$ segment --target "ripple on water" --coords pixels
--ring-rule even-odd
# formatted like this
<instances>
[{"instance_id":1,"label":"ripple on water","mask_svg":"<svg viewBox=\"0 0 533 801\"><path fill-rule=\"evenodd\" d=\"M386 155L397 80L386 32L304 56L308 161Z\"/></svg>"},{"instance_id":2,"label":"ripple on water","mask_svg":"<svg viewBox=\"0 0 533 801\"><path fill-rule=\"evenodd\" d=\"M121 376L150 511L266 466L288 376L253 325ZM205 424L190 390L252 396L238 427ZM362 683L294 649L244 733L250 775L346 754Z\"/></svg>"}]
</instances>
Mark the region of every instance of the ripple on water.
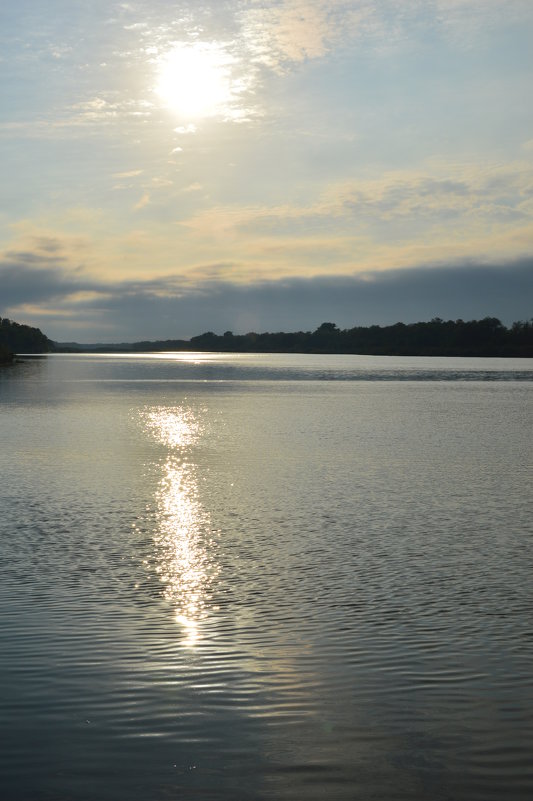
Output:
<instances>
[{"instance_id":1,"label":"ripple on water","mask_svg":"<svg viewBox=\"0 0 533 801\"><path fill-rule=\"evenodd\" d=\"M58 373L51 388L42 377L35 407L5 406L2 503L1 621L2 728L7 737L0 759L10 801L94 798L135 801L181 797L208 799L334 799L519 801L532 798L533 684L531 677L531 568L528 460L531 442L528 382L395 381L307 383L306 389L262 383L214 391L151 384L149 389L105 388L94 379L58 395ZM54 402L40 403L48 390Z\"/></svg>"}]
</instances>

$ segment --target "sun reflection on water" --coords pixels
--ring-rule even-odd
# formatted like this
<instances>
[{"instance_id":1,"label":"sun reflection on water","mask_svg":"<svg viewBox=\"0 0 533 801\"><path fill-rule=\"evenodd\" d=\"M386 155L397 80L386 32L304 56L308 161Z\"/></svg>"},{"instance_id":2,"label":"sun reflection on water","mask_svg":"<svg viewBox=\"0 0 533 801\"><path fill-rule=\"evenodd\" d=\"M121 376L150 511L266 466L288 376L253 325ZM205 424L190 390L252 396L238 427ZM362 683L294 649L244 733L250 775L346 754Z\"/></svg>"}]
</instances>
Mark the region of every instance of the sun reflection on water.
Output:
<instances>
[{"instance_id":1,"label":"sun reflection on water","mask_svg":"<svg viewBox=\"0 0 533 801\"><path fill-rule=\"evenodd\" d=\"M201 427L191 410L180 408L151 410L148 416L148 426L157 440L168 449L167 458L157 494L157 528L154 535L156 570L164 587L164 597L174 606L176 622L182 627L184 635L183 644L192 648L201 638L201 623L206 618L213 582L218 572L218 566L213 555L214 541L212 537L209 516L198 500L198 468L188 457L201 432Z\"/></svg>"}]
</instances>

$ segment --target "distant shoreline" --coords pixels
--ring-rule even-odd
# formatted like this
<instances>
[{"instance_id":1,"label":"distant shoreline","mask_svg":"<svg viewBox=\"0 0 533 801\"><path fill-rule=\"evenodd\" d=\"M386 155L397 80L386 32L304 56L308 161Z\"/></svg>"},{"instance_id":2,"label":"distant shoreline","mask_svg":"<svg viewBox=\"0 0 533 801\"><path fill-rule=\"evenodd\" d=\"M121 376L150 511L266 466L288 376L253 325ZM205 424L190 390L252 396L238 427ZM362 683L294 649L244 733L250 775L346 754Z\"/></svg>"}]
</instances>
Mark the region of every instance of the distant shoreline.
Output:
<instances>
[{"instance_id":1,"label":"distant shoreline","mask_svg":"<svg viewBox=\"0 0 533 801\"><path fill-rule=\"evenodd\" d=\"M324 322L315 331L275 332L236 334L229 330L220 335L210 331L188 339L145 340L126 343L95 343L87 344L52 341L38 329L6 319L0 319L0 354L0 362L6 363L12 361L14 353L123 353L170 352L285 353L384 356L533 358L533 320L514 322L508 329L498 318L486 317L480 320L445 320L434 318L428 322L404 323L400 322L387 326L372 325L341 329L331 322Z\"/></svg>"},{"instance_id":2,"label":"distant shoreline","mask_svg":"<svg viewBox=\"0 0 533 801\"><path fill-rule=\"evenodd\" d=\"M486 352L482 353L474 352L443 351L423 352L401 352L383 351L377 352L318 350L296 350L268 349L264 350L242 349L236 349L176 347L159 347L159 343L154 342L152 347L137 348L133 347L121 348L123 347L82 345L78 348L65 348L57 347L47 353L51 355L77 355L95 355L167 353L207 353L254 354L330 355L373 356L393 357L446 358L514 358L527 359L533 358L533 352L527 353L509 351L504 353L498 352ZM35 356L48 355L44 354L27 354Z\"/></svg>"},{"instance_id":3,"label":"distant shoreline","mask_svg":"<svg viewBox=\"0 0 533 801\"><path fill-rule=\"evenodd\" d=\"M54 343L53 350L57 352L103 353L160 352L179 351L245 353L298 353L339 355L343 354L377 356L405 356L496 357L533 358L533 321L516 322L508 329L496 318L485 318L479 321L446 321L436 318L430 321L408 324L400 323L390 326L357 327L341 331L334 323L323 323L314 331L234 334L229 330L220 336L210 331L187 340L175 339L149 341L145 340L132 343L99 343L82 345L75 343Z\"/></svg>"}]
</instances>

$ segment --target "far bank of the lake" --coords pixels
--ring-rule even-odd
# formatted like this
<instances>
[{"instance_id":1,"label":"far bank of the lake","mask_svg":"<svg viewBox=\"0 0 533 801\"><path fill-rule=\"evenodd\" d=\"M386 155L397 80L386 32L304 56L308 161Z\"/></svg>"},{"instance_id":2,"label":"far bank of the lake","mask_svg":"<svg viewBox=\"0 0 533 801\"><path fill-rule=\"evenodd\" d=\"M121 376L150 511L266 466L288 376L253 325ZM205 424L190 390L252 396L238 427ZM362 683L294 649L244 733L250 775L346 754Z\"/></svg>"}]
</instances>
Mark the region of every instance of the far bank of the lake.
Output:
<instances>
[{"instance_id":1,"label":"far bank of the lake","mask_svg":"<svg viewBox=\"0 0 533 801\"><path fill-rule=\"evenodd\" d=\"M241 353L276 353L343 354L367 356L474 357L533 358L533 321L515 322L508 328L496 318L487 317L481 320L463 321L446 321L436 318L430 321L410 324L398 323L388 326L357 327L341 330L334 323L324 322L315 331L275 332L235 334L229 330L220 335L210 331L193 337L189 340L176 339L83 345L75 343L54 343L55 352L120 352L187 351Z\"/></svg>"}]
</instances>

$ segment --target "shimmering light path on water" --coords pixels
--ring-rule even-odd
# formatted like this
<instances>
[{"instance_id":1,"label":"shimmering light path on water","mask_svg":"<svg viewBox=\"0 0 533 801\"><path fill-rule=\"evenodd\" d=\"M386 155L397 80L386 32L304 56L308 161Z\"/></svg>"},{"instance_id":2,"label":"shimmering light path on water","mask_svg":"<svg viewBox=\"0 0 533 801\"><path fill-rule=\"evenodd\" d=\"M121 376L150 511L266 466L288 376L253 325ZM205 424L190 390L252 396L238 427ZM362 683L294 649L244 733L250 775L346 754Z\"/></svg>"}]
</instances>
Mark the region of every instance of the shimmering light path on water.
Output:
<instances>
[{"instance_id":1,"label":"shimmering light path on water","mask_svg":"<svg viewBox=\"0 0 533 801\"><path fill-rule=\"evenodd\" d=\"M533 795L531 745L533 741L531 480L533 364L523 360L393 360L358 357L205 355L167 357L55 356L30 360L0 371L1 489L1 796L16 801L215 799L380 799L529 800Z\"/></svg>"}]
</instances>

